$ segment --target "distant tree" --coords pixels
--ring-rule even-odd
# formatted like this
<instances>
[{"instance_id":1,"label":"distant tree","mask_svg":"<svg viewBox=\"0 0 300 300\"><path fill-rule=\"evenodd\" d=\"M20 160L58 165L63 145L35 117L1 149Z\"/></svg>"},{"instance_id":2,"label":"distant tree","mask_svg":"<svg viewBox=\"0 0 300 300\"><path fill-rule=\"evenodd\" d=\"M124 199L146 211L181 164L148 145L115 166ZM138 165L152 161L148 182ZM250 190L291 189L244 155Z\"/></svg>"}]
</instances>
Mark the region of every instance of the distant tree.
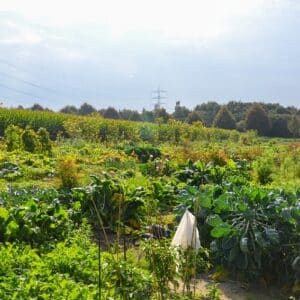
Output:
<instances>
[{"instance_id":1,"label":"distant tree","mask_svg":"<svg viewBox=\"0 0 300 300\"><path fill-rule=\"evenodd\" d=\"M292 136L292 135L288 127L288 124L290 117L289 115L275 115L271 117L271 122L272 126L269 135L273 137L282 137L287 138Z\"/></svg>"},{"instance_id":2,"label":"distant tree","mask_svg":"<svg viewBox=\"0 0 300 300\"><path fill-rule=\"evenodd\" d=\"M123 109L123 110L119 112L120 116L121 119L128 120L137 121L141 121L141 116L138 111L127 109Z\"/></svg>"},{"instance_id":3,"label":"distant tree","mask_svg":"<svg viewBox=\"0 0 300 300\"><path fill-rule=\"evenodd\" d=\"M195 111L190 112L187 117L186 120L186 122L190 124L201 121L202 122L203 122L201 116L201 114L199 112L194 110Z\"/></svg>"},{"instance_id":4,"label":"distant tree","mask_svg":"<svg viewBox=\"0 0 300 300\"><path fill-rule=\"evenodd\" d=\"M234 119L232 115L225 106L222 106L216 115L213 122L213 126L216 127L226 129L236 129L236 124Z\"/></svg>"},{"instance_id":5,"label":"distant tree","mask_svg":"<svg viewBox=\"0 0 300 300\"><path fill-rule=\"evenodd\" d=\"M165 108L156 108L154 111L154 118L157 119L161 118L162 119L164 123L167 123L168 119L169 121L170 116L167 112Z\"/></svg>"},{"instance_id":6,"label":"distant tree","mask_svg":"<svg viewBox=\"0 0 300 300\"><path fill-rule=\"evenodd\" d=\"M276 113L279 114L289 114L291 113L289 109L289 108L284 107L278 104L277 105Z\"/></svg>"},{"instance_id":7,"label":"distant tree","mask_svg":"<svg viewBox=\"0 0 300 300\"><path fill-rule=\"evenodd\" d=\"M288 128L294 138L300 136L300 118L295 114L293 114L289 122L288 123Z\"/></svg>"},{"instance_id":8,"label":"distant tree","mask_svg":"<svg viewBox=\"0 0 300 300\"><path fill-rule=\"evenodd\" d=\"M35 111L43 111L46 109L40 105L41 104L36 103L31 107L29 108L30 110Z\"/></svg>"},{"instance_id":9,"label":"distant tree","mask_svg":"<svg viewBox=\"0 0 300 300\"><path fill-rule=\"evenodd\" d=\"M119 113L116 109L112 107L108 107L107 109L103 111L103 116L104 118L115 119L120 119L120 117Z\"/></svg>"},{"instance_id":10,"label":"distant tree","mask_svg":"<svg viewBox=\"0 0 300 300\"><path fill-rule=\"evenodd\" d=\"M187 117L190 112L190 110L184 106L182 106L180 105L180 101L177 101L175 107L175 109L173 115L172 115L174 119L180 121L184 122L185 121Z\"/></svg>"},{"instance_id":11,"label":"distant tree","mask_svg":"<svg viewBox=\"0 0 300 300\"><path fill-rule=\"evenodd\" d=\"M232 114L234 118L237 123L243 120L245 120L246 116L246 112L253 103L249 102L233 101L229 101L226 106L227 108Z\"/></svg>"},{"instance_id":12,"label":"distant tree","mask_svg":"<svg viewBox=\"0 0 300 300\"><path fill-rule=\"evenodd\" d=\"M267 135L269 132L271 127L271 123L269 118L266 112L260 104L256 103L255 103L247 110L246 117L246 128L249 130L255 130L257 131L259 135Z\"/></svg>"},{"instance_id":13,"label":"distant tree","mask_svg":"<svg viewBox=\"0 0 300 300\"><path fill-rule=\"evenodd\" d=\"M97 111L94 107L89 104L85 102L85 103L82 104L78 110L78 114L81 115L88 115L96 112Z\"/></svg>"},{"instance_id":14,"label":"distant tree","mask_svg":"<svg viewBox=\"0 0 300 300\"><path fill-rule=\"evenodd\" d=\"M241 132L245 132L246 130L246 124L245 120L240 120L240 121L236 123L236 129Z\"/></svg>"},{"instance_id":15,"label":"distant tree","mask_svg":"<svg viewBox=\"0 0 300 300\"><path fill-rule=\"evenodd\" d=\"M17 109L22 110L25 108L21 105L19 105L18 104Z\"/></svg>"},{"instance_id":16,"label":"distant tree","mask_svg":"<svg viewBox=\"0 0 300 300\"><path fill-rule=\"evenodd\" d=\"M141 117L140 113L137 111L133 111L131 116L130 120L135 121L141 121L142 120Z\"/></svg>"},{"instance_id":17,"label":"distant tree","mask_svg":"<svg viewBox=\"0 0 300 300\"><path fill-rule=\"evenodd\" d=\"M64 107L60 110L61 113L70 114L78 114L78 109L74 106L72 105L68 105Z\"/></svg>"},{"instance_id":18,"label":"distant tree","mask_svg":"<svg viewBox=\"0 0 300 300\"><path fill-rule=\"evenodd\" d=\"M128 109L122 109L124 110L120 110L119 113L121 119L126 120L130 120L132 112L132 110Z\"/></svg>"},{"instance_id":19,"label":"distant tree","mask_svg":"<svg viewBox=\"0 0 300 300\"><path fill-rule=\"evenodd\" d=\"M143 109L142 112L141 116L142 120L142 121L147 122L154 122L154 115L153 111L148 111L145 109Z\"/></svg>"},{"instance_id":20,"label":"distant tree","mask_svg":"<svg viewBox=\"0 0 300 300\"><path fill-rule=\"evenodd\" d=\"M208 101L210 102L199 104L201 105L197 105L194 110L198 112L199 112L201 119L205 124L207 126L212 126L213 121L215 116L219 110L220 109L220 105L216 102L212 101Z\"/></svg>"}]
</instances>

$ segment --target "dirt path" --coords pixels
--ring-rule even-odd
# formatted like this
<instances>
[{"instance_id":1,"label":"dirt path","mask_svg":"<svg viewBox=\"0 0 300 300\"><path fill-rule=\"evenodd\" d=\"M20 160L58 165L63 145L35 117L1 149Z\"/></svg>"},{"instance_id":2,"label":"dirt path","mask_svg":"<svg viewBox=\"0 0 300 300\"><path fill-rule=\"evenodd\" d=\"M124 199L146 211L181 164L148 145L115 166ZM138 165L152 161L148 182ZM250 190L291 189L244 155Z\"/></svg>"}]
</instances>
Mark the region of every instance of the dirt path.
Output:
<instances>
[{"instance_id":1,"label":"dirt path","mask_svg":"<svg viewBox=\"0 0 300 300\"><path fill-rule=\"evenodd\" d=\"M265 289L257 287L247 287L240 283L232 280L228 280L225 282L217 283L217 287L221 292L221 299L224 300L274 300L287 299L289 298L284 296L279 290L275 288L271 288ZM206 294L210 285L215 283L206 276L202 276L202 277L196 280L196 292L199 293Z\"/></svg>"}]
</instances>

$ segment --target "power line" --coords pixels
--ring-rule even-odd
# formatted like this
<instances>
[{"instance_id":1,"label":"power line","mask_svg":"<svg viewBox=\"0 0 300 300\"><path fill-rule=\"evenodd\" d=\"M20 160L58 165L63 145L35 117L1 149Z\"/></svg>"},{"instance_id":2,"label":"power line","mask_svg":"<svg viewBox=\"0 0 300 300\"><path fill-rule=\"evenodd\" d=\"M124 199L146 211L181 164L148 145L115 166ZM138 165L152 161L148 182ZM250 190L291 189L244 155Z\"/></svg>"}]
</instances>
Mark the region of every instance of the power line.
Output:
<instances>
[{"instance_id":1,"label":"power line","mask_svg":"<svg viewBox=\"0 0 300 300\"><path fill-rule=\"evenodd\" d=\"M32 86L37 88L46 90L49 92L54 93L57 95L62 96L60 93L60 91L57 91L57 90L38 83L35 80L35 82L27 80L25 80L19 77L5 73L2 70L0 73L11 78ZM32 76L32 73L24 68L17 66L14 64L6 61L0 58L0 64L3 64L12 68L19 72L21 72L25 74L30 74L28 75ZM69 87L65 85L62 85L60 81L58 84L65 89L70 90L74 90L74 88L73 87ZM65 97L66 96L74 96L70 94L68 95L67 95L62 91L61 93L66 95L63 96ZM84 98L83 96L80 97Z\"/></svg>"},{"instance_id":2,"label":"power line","mask_svg":"<svg viewBox=\"0 0 300 300\"><path fill-rule=\"evenodd\" d=\"M31 97L36 98L40 100L41 100L41 97L35 95L27 92L22 91L18 89L13 88L5 85L1 83L0 82L0 86L9 90L13 91L17 93L26 95Z\"/></svg>"},{"instance_id":3,"label":"power line","mask_svg":"<svg viewBox=\"0 0 300 300\"><path fill-rule=\"evenodd\" d=\"M159 85L158 89L153 91L152 93L154 93L157 95L151 98L154 100L157 100L155 104L154 109L160 109L162 104L166 104L162 102L161 103L161 99L165 99L168 98L164 95L166 95L166 91L165 90L161 90Z\"/></svg>"},{"instance_id":4,"label":"power line","mask_svg":"<svg viewBox=\"0 0 300 300\"><path fill-rule=\"evenodd\" d=\"M27 80L22 79L22 78L11 75L4 72L0 71L0 75L1 74L7 77L26 84L40 89L48 91L52 93L54 93L58 95L59 95L55 90L38 84L32 82Z\"/></svg>"},{"instance_id":5,"label":"power line","mask_svg":"<svg viewBox=\"0 0 300 300\"><path fill-rule=\"evenodd\" d=\"M61 97L71 97L75 96L73 94L48 87L45 86L36 82L31 81L22 79L22 78L11 75L5 74L2 70L0 73L4 74L9 77L11 78L19 81L37 88L47 90L48 92L55 93L55 94L60 96ZM16 70L25 74L30 74L28 75L32 76L32 73L24 68L18 66L12 63L6 61L0 58L0 64L2 64L10 67ZM68 86L63 84L57 80L55 80L57 85L58 85L65 90L71 90L73 91L77 89L78 91L78 87L74 88L75 87ZM81 95L76 92L77 96L81 98L86 98L86 95L81 94ZM98 93L93 96L100 97L104 97L104 95L99 95ZM85 93L87 92L81 89L81 93ZM51 80L53 80L52 77Z\"/></svg>"}]
</instances>

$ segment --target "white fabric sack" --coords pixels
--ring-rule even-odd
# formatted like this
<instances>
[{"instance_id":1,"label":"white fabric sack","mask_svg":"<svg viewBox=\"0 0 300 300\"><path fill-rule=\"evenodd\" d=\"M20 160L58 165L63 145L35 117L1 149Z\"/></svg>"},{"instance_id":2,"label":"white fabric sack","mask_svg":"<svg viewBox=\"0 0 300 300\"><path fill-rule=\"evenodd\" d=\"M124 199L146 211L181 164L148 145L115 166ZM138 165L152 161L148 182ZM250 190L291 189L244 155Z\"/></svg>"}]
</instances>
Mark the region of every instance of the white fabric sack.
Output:
<instances>
[{"instance_id":1,"label":"white fabric sack","mask_svg":"<svg viewBox=\"0 0 300 300\"><path fill-rule=\"evenodd\" d=\"M194 215L187 210L186 211L181 220L171 244L173 246L180 246L184 249L187 249L189 246L194 248L197 252L200 247L199 231L198 231L196 219Z\"/></svg>"}]
</instances>

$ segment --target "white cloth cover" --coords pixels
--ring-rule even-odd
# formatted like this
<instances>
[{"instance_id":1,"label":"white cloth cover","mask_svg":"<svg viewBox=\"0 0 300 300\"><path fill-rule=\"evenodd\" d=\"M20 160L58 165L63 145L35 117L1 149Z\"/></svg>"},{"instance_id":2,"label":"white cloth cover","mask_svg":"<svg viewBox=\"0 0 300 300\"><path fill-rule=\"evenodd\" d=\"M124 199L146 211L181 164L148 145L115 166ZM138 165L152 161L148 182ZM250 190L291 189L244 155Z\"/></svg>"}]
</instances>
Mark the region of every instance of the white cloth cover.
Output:
<instances>
[{"instance_id":1,"label":"white cloth cover","mask_svg":"<svg viewBox=\"0 0 300 300\"><path fill-rule=\"evenodd\" d=\"M187 210L186 211L181 220L171 244L173 246L180 246L184 249L188 248L189 246L193 247L197 252L200 247L200 244L199 233L195 216Z\"/></svg>"}]
</instances>

